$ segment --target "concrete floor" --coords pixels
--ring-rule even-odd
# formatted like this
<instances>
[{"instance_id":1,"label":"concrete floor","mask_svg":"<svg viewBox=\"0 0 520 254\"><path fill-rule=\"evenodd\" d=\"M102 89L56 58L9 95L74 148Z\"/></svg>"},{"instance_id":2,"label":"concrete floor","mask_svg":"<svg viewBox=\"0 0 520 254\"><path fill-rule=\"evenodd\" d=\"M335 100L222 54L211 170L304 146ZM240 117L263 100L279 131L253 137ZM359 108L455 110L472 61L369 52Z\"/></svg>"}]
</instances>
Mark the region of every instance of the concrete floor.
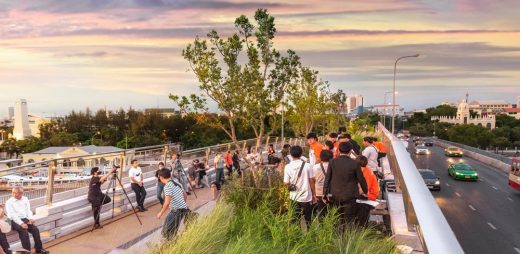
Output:
<instances>
[{"instance_id":1,"label":"concrete floor","mask_svg":"<svg viewBox=\"0 0 520 254\"><path fill-rule=\"evenodd\" d=\"M128 245L131 241L139 241L143 236L153 231L162 226L165 216L163 216L160 220L155 217L160 210L160 206L158 203L148 208L148 211L141 213L137 213L143 224L141 226L133 213L127 213L109 222L102 223L104 227L92 232L88 229L82 230L69 237L55 240L45 244L46 249L55 254L101 254L108 253L122 246ZM197 199L193 194L188 196L188 204L190 209L194 210L213 200L213 197L210 188L196 189ZM116 253L127 253L119 251Z\"/></svg>"}]
</instances>

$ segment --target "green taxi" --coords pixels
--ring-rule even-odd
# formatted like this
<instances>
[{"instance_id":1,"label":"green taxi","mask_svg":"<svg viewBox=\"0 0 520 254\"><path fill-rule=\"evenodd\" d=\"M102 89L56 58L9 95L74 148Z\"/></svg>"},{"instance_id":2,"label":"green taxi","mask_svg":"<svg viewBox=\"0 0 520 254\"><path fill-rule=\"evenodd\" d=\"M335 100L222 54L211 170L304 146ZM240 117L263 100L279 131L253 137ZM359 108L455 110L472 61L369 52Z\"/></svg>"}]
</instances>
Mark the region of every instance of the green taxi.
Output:
<instances>
[{"instance_id":1,"label":"green taxi","mask_svg":"<svg viewBox=\"0 0 520 254\"><path fill-rule=\"evenodd\" d=\"M478 174L474 168L469 165L465 163L453 163L455 164L451 164L448 168L448 174L452 177L457 180L468 180L477 181L478 179Z\"/></svg>"}]
</instances>

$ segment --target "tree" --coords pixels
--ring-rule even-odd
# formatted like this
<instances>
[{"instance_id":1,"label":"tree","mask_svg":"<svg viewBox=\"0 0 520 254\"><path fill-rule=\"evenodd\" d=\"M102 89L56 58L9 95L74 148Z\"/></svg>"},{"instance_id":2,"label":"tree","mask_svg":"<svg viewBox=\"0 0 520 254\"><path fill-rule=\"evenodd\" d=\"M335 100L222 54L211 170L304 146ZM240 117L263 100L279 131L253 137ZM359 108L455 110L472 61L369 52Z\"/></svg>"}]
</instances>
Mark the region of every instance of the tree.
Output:
<instances>
[{"instance_id":1,"label":"tree","mask_svg":"<svg viewBox=\"0 0 520 254\"><path fill-rule=\"evenodd\" d=\"M449 105L440 105L434 108L430 108L426 109L429 120L431 117L432 116L456 116L457 110L457 108Z\"/></svg>"},{"instance_id":2,"label":"tree","mask_svg":"<svg viewBox=\"0 0 520 254\"><path fill-rule=\"evenodd\" d=\"M243 14L235 20L234 24L238 31L227 38L222 38L217 31L213 30L207 34L208 40L203 40L198 37L182 51L182 55L190 63L190 67L199 80L199 87L205 95L215 101L226 117L227 123L216 121L210 122L222 129L238 147L236 135L236 123L240 120L247 122L254 132L259 143L263 136L270 135L277 125L275 113L283 98L287 85L293 81L296 76L295 67L299 65L299 58L294 51L288 50L286 56L282 56L273 46L273 41L276 31L273 17L264 9L258 9L254 16L256 27ZM182 105L186 105L186 101L178 98L172 98L178 100ZM241 63L240 58L246 59L245 63ZM271 125L267 120L271 119Z\"/></svg>"},{"instance_id":3,"label":"tree","mask_svg":"<svg viewBox=\"0 0 520 254\"><path fill-rule=\"evenodd\" d=\"M300 76L298 81L290 85L288 96L291 104L289 107L288 116L288 120L291 124L296 134L305 135L312 131L318 121L322 119L330 106L328 91L329 86L328 82L321 80L318 76L318 72L307 67L300 67L299 66Z\"/></svg>"}]
</instances>

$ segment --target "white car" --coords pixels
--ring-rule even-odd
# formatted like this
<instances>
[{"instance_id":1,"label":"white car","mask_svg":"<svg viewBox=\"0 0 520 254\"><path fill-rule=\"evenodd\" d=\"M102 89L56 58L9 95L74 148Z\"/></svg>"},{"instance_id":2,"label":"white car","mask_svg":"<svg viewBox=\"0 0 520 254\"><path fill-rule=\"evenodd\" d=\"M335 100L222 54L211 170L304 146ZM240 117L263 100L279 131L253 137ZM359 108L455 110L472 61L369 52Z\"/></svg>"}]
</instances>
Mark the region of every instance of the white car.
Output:
<instances>
[{"instance_id":1,"label":"white car","mask_svg":"<svg viewBox=\"0 0 520 254\"><path fill-rule=\"evenodd\" d=\"M425 146L424 145L420 145L416 147L416 149L415 153L418 155L422 154L426 155L430 154L430 150Z\"/></svg>"}]
</instances>

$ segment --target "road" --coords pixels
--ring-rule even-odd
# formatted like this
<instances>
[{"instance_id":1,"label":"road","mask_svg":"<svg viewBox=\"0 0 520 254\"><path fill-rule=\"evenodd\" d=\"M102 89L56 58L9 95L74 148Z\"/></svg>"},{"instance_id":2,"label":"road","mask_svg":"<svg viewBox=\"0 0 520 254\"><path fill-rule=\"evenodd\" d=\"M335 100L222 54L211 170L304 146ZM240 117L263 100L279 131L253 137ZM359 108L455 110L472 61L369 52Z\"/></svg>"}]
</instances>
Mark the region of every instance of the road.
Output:
<instances>
[{"instance_id":1,"label":"road","mask_svg":"<svg viewBox=\"0 0 520 254\"><path fill-rule=\"evenodd\" d=\"M445 156L443 148L436 146L430 147L431 155L415 155L414 145L410 144L410 153L418 169L425 168L433 170L441 179L441 190L432 193L465 252L469 254L486 254L491 253L510 254L520 254L520 193L510 188L507 184L507 174L467 157L459 158L449 158ZM448 174L447 169L450 163L463 162L476 168L480 179L476 182L455 181Z\"/></svg>"}]
</instances>

